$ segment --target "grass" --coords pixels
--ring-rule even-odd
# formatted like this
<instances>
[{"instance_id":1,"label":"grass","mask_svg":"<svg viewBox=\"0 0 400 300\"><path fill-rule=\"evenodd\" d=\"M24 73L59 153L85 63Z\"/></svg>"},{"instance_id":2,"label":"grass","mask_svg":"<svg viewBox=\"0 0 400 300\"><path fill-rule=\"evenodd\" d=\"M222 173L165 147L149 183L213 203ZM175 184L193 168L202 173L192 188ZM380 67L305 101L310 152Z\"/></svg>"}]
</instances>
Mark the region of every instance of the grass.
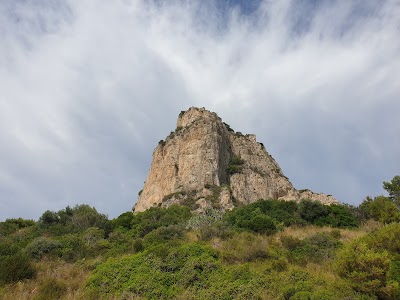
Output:
<instances>
[{"instance_id":1,"label":"grass","mask_svg":"<svg viewBox=\"0 0 400 300\"><path fill-rule=\"evenodd\" d=\"M83 299L83 290L85 281L91 270L98 261L94 260L79 262L75 263L75 264L57 260L43 260L36 263L35 266L38 271L36 278L19 282L15 284L5 286L0 293L0 299L13 299L17 300L38 299L42 299L41 294L46 283L52 283L55 281L67 287L62 299L64 300Z\"/></svg>"},{"instance_id":2,"label":"grass","mask_svg":"<svg viewBox=\"0 0 400 300\"><path fill-rule=\"evenodd\" d=\"M306 273L311 277L304 282L311 285L315 289L335 291L336 284L345 290L346 284L334 271L333 264L334 258L330 257L320 263L308 259L303 265L291 261L288 255L290 250L286 249L281 242L281 237L288 236L303 240L321 233L328 233L338 239L341 243L346 244L379 229L382 225L374 221L368 221L358 228L354 229L338 229L325 226L321 227L310 225L300 227L296 226L288 227L271 236L253 233L241 232L226 238L214 237L207 241L201 241L195 231L188 230L184 234L185 243L198 243L209 246L216 251L221 262L224 276L239 276L243 281L243 285L254 284L255 291L268 293L258 299L282 299L286 287L291 287L292 274L299 274ZM93 269L106 259L101 257L88 259L70 263L54 258L44 258L34 263L37 273L36 278L0 287L0 299L37 299L60 299L64 300L81 299L99 299L94 295L90 295L85 287L87 279ZM101 299L145 299L134 293L125 292L120 296ZM199 299L195 294L191 295L191 290L177 295L178 299ZM243 273L247 270L255 278L248 282ZM300 289L300 282L292 285ZM257 280L261 280L263 284L257 285ZM230 284L230 280L226 279L226 284ZM218 290L218 285L213 288Z\"/></svg>"},{"instance_id":3,"label":"grass","mask_svg":"<svg viewBox=\"0 0 400 300\"><path fill-rule=\"evenodd\" d=\"M334 229L330 227L326 226L322 227L311 225L300 227L295 226L287 227L282 231L273 236L276 240L280 240L281 236L289 236L297 238L301 240L305 239L305 238L322 232L327 233L331 233L334 231L340 231L340 236L339 240L342 242L346 242L354 240L371 232L377 229L381 226L378 222L372 221L368 221L368 223L358 228L352 229Z\"/></svg>"}]
</instances>

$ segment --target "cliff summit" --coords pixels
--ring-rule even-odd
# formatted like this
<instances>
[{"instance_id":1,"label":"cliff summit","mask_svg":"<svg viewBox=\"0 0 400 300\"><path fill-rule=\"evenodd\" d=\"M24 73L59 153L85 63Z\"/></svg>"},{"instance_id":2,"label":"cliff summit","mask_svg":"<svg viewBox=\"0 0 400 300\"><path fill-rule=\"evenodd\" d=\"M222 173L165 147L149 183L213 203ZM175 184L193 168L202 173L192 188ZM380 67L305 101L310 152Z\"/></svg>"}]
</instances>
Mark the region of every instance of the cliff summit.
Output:
<instances>
[{"instance_id":1,"label":"cliff summit","mask_svg":"<svg viewBox=\"0 0 400 300\"><path fill-rule=\"evenodd\" d=\"M327 204L339 203L336 199L329 195L315 193L309 190L296 190L288 179L283 173L278 164L266 150L263 144L256 141L256 136L251 134L244 135L231 129L216 113L208 111L204 108L191 107L187 111L183 111L179 114L176 130L169 135L165 141L161 140L154 151L151 167L142 191L139 192L139 198L134 208L134 212L140 212L152 207L167 207L174 203L191 206L195 210L201 211L209 207L229 210L240 204L247 204L263 199L295 200L308 199Z\"/></svg>"}]
</instances>

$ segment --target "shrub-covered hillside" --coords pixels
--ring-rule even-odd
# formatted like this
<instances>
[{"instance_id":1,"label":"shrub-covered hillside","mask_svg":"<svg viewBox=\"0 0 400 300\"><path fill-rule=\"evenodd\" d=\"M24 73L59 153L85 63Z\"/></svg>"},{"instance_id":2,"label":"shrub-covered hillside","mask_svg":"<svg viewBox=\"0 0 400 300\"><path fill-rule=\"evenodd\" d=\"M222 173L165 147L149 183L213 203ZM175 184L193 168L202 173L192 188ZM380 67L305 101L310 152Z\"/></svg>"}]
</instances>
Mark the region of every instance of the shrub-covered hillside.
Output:
<instances>
[{"instance_id":1,"label":"shrub-covered hillside","mask_svg":"<svg viewBox=\"0 0 400 300\"><path fill-rule=\"evenodd\" d=\"M201 215L193 214L187 206L172 206L167 209L153 208L135 215L128 211L112 221L92 207L85 205L66 208L57 212L47 211L36 221L20 219L10 219L0 223L0 299L285 299L400 299L400 218L396 181L397 175L392 181L384 184L390 196L369 197L358 207L339 205L325 206L319 203L306 200L299 203L273 200L262 200L224 214L214 208Z\"/></svg>"}]
</instances>

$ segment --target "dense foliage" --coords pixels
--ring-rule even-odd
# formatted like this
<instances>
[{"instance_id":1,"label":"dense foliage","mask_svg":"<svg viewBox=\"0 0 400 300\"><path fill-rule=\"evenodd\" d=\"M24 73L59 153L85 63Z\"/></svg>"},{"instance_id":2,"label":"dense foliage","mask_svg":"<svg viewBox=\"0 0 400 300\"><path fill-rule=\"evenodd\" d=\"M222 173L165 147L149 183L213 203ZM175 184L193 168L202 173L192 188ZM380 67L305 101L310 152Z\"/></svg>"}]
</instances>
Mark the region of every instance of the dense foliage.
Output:
<instances>
[{"instance_id":1,"label":"dense foliage","mask_svg":"<svg viewBox=\"0 0 400 300\"><path fill-rule=\"evenodd\" d=\"M383 188L388 192L390 200L391 199L399 208L400 206L400 176L396 175L390 182L383 182Z\"/></svg>"},{"instance_id":2,"label":"dense foliage","mask_svg":"<svg viewBox=\"0 0 400 300\"><path fill-rule=\"evenodd\" d=\"M225 214L225 220L234 227L249 230L260 233L269 234L275 233L284 226L296 225L300 226L308 224L312 224L320 226L328 226L342 228L358 227L358 220L352 213L349 207L342 205L333 205L327 206L315 201L308 200L304 200L299 203L291 201L268 200L270 201L259 201L234 210Z\"/></svg>"},{"instance_id":3,"label":"dense foliage","mask_svg":"<svg viewBox=\"0 0 400 300\"><path fill-rule=\"evenodd\" d=\"M144 212L134 214L127 212L112 220L86 204L66 208L57 212L45 211L38 221L11 218L0 223L0 299L291 299L358 299L363 300L400 299L400 214L396 204L396 179L384 185L390 196L367 197L359 207L344 205L325 206L319 203L305 200L299 203L291 201L263 200L237 208L225 214L212 207L200 215L192 213L189 207L173 205L168 208L152 208Z\"/></svg>"}]
</instances>

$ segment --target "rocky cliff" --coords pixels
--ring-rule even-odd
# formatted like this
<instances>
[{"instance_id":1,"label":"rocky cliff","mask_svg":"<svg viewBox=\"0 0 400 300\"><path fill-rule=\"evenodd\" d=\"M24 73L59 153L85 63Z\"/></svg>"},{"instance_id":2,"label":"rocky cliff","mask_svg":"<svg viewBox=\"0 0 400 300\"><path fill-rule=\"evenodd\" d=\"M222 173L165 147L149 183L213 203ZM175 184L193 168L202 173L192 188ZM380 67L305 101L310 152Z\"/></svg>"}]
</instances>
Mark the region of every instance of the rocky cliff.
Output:
<instances>
[{"instance_id":1,"label":"rocky cliff","mask_svg":"<svg viewBox=\"0 0 400 300\"><path fill-rule=\"evenodd\" d=\"M202 108L191 108L186 111L182 111L178 118L176 130L169 135L165 140L160 141L153 154L153 159L148 176L143 189L139 194L139 198L134 208L135 212L143 211L151 207L159 206L166 207L174 203L189 205L194 209L201 211L208 207L217 207L221 209L228 210L240 203L247 204L262 199L300 200L306 198L327 204L338 203L331 195L313 193L309 190L297 191L284 174L275 160L268 153L262 144L257 142L255 135L244 135L239 132L235 132L214 113Z\"/></svg>"}]
</instances>

